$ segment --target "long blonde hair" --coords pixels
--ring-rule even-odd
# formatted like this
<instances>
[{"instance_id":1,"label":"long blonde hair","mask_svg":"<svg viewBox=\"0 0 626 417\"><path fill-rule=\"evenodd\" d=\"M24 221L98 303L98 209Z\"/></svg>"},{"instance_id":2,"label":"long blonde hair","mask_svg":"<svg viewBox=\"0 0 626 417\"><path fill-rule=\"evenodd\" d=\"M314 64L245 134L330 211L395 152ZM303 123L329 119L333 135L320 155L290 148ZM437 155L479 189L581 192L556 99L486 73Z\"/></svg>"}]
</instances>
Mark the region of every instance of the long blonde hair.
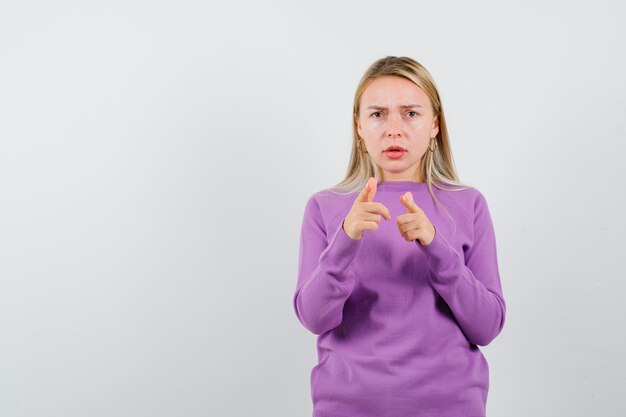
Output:
<instances>
[{"instance_id":1,"label":"long blonde hair","mask_svg":"<svg viewBox=\"0 0 626 417\"><path fill-rule=\"evenodd\" d=\"M412 82L422 89L428 96L432 105L434 116L438 118L439 131L435 139L434 151L427 150L422 157L420 164L420 176L424 178L430 193L438 205L439 201L432 190L433 186L445 191L460 191L471 186L461 183L456 173L450 145L444 111L438 91L433 79L427 70L418 62L408 57L387 56L376 61L366 70L357 87L354 98L353 113L353 133L352 148L349 165L345 179L331 188L331 191L341 194L347 194L359 191L365 186L369 177L374 177L378 184L382 178L379 167L372 160L367 153L362 152L359 143L360 139L357 129L357 122L360 112L360 101L365 90L374 79L381 76L397 76L402 77ZM461 188L450 189L441 187L437 182ZM434 146L431 139L430 146Z\"/></svg>"}]
</instances>

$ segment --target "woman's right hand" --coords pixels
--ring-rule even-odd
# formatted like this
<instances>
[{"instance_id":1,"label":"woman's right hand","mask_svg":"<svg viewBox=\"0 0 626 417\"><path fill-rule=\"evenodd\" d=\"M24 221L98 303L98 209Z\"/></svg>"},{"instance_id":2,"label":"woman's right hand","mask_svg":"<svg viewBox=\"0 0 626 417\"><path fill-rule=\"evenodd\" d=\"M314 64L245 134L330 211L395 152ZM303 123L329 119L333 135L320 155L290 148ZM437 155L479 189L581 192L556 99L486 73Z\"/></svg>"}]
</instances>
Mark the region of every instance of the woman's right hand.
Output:
<instances>
[{"instance_id":1,"label":"woman's right hand","mask_svg":"<svg viewBox=\"0 0 626 417\"><path fill-rule=\"evenodd\" d=\"M376 188L377 184L375 178L370 177L366 185L361 191L354 202L352 207L348 214L342 223L343 230L351 239L356 240L361 239L365 230L376 230L381 220L381 216L390 221L390 211L381 203L372 201L376 193Z\"/></svg>"}]
</instances>

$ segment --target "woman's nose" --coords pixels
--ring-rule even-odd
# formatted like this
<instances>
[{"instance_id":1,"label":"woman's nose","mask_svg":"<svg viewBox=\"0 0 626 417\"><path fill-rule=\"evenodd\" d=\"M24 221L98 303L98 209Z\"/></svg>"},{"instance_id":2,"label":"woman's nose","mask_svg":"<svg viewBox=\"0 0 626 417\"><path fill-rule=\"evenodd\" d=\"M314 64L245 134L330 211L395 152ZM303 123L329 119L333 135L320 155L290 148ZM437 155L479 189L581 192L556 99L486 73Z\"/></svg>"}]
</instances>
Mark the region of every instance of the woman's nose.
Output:
<instances>
[{"instance_id":1,"label":"woman's nose","mask_svg":"<svg viewBox=\"0 0 626 417\"><path fill-rule=\"evenodd\" d=\"M388 120L387 131L387 136L392 137L394 137L400 135L401 131L401 119L399 116L391 114Z\"/></svg>"}]
</instances>

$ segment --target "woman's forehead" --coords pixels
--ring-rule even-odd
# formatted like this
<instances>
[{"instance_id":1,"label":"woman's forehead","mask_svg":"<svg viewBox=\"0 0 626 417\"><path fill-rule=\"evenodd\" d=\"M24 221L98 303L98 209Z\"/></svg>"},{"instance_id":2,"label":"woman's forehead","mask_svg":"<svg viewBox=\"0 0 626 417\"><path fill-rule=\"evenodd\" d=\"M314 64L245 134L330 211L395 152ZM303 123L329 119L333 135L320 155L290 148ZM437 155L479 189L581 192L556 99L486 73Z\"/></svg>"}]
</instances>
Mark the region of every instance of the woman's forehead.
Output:
<instances>
[{"instance_id":1,"label":"woman's forehead","mask_svg":"<svg viewBox=\"0 0 626 417\"><path fill-rule=\"evenodd\" d=\"M362 96L361 104L366 106L383 107L395 106L407 108L410 106L424 106L429 103L429 99L427 95L421 88L411 81L402 77L392 76L385 76L374 79L366 88Z\"/></svg>"}]
</instances>

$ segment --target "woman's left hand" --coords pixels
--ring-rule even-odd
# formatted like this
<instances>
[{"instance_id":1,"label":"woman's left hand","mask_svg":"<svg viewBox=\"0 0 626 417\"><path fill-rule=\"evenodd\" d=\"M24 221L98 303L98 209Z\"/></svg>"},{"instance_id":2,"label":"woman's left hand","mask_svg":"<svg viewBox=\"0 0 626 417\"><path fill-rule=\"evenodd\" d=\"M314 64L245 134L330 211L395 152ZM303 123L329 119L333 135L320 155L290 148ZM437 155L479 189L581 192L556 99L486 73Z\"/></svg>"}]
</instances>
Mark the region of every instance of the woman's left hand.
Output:
<instances>
[{"instance_id":1,"label":"woman's left hand","mask_svg":"<svg viewBox=\"0 0 626 417\"><path fill-rule=\"evenodd\" d=\"M400 201L404 204L407 209L407 213L396 217L397 224L401 234L406 241L412 241L417 239L422 246L426 246L433 241L435 234L435 228L424 212L413 200L412 193L408 191L400 197Z\"/></svg>"}]
</instances>

